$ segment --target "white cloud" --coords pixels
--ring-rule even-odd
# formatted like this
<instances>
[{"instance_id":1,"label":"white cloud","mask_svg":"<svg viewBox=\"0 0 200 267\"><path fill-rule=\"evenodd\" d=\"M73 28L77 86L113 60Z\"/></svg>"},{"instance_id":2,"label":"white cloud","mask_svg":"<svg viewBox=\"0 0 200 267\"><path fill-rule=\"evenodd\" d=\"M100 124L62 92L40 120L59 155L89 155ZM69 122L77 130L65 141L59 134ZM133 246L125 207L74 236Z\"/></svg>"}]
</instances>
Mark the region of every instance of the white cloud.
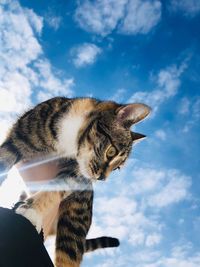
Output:
<instances>
[{"instance_id":1,"label":"white cloud","mask_svg":"<svg viewBox=\"0 0 200 267\"><path fill-rule=\"evenodd\" d=\"M31 26L36 32L36 33L41 34L43 26L43 18L37 15L33 12L33 10L26 8L23 9L23 10L26 15L27 18Z\"/></svg>"},{"instance_id":2,"label":"white cloud","mask_svg":"<svg viewBox=\"0 0 200 267\"><path fill-rule=\"evenodd\" d=\"M147 167L145 168L137 168L132 171L132 176L134 177L134 181L132 182L130 186L133 191L134 194L145 194L149 192L153 192L162 186L162 184L165 179L165 172L162 170L157 170L153 168Z\"/></svg>"},{"instance_id":3,"label":"white cloud","mask_svg":"<svg viewBox=\"0 0 200 267\"><path fill-rule=\"evenodd\" d=\"M162 238L163 237L159 234L157 233L153 233L149 235L148 235L146 239L146 242L145 243L147 247L151 247L159 244Z\"/></svg>"},{"instance_id":4,"label":"white cloud","mask_svg":"<svg viewBox=\"0 0 200 267\"><path fill-rule=\"evenodd\" d=\"M132 212L135 212L137 206L133 199L130 202L130 199L123 196L120 197L116 197L108 199L107 197L104 198L102 197L96 201L96 202L99 207L97 213L109 213L114 216L126 216L126 214L128 214ZM126 209L122 208L125 207L126 207Z\"/></svg>"},{"instance_id":5,"label":"white cloud","mask_svg":"<svg viewBox=\"0 0 200 267\"><path fill-rule=\"evenodd\" d=\"M168 256L163 256L163 258L160 254L157 258L150 262L146 264L143 264L140 266L145 267L193 267L198 267L200 264L200 253L194 251L192 246L191 243L190 243L186 241L182 241L181 244L177 245L173 247L172 248Z\"/></svg>"},{"instance_id":6,"label":"white cloud","mask_svg":"<svg viewBox=\"0 0 200 267\"><path fill-rule=\"evenodd\" d=\"M200 117L200 97L198 98L197 98L193 104L193 115L196 120L198 120Z\"/></svg>"},{"instance_id":7,"label":"white cloud","mask_svg":"<svg viewBox=\"0 0 200 267\"><path fill-rule=\"evenodd\" d=\"M128 240L131 245L136 246L142 246L144 244L145 240L145 234L143 230L141 229L136 228L134 232L134 229L129 237L129 240Z\"/></svg>"},{"instance_id":8,"label":"white cloud","mask_svg":"<svg viewBox=\"0 0 200 267\"><path fill-rule=\"evenodd\" d=\"M63 95L72 96L73 93L71 88L73 87L74 83L74 82L73 78L68 79L62 78L57 75L54 74L55 72L49 61L46 59L39 60L39 59L34 63L34 67L36 67L38 71L38 77L37 86L44 89L38 93L38 100L41 101L45 100L48 98L53 97L59 95ZM46 99L44 99L44 98L46 94Z\"/></svg>"},{"instance_id":9,"label":"white cloud","mask_svg":"<svg viewBox=\"0 0 200 267\"><path fill-rule=\"evenodd\" d=\"M120 88L120 90L119 88L111 98L111 100L115 101L120 103L121 102L123 101L126 91L124 88Z\"/></svg>"},{"instance_id":10,"label":"white cloud","mask_svg":"<svg viewBox=\"0 0 200 267\"><path fill-rule=\"evenodd\" d=\"M130 266L141 267L198 267L200 264L200 253L193 251L189 248L187 248L187 242L186 247L184 241L180 246L176 247L172 247L171 251L168 251L168 256L163 256L161 250L156 250L151 248L139 250L139 251L135 249L130 251L123 251L119 254L112 256L112 258L107 256L104 261L98 267L102 266L105 267L115 266L118 267ZM184 253L173 254L176 249L184 250ZM134 255L134 257L131 256ZM86 266L88 265L83 265Z\"/></svg>"},{"instance_id":11,"label":"white cloud","mask_svg":"<svg viewBox=\"0 0 200 267\"><path fill-rule=\"evenodd\" d=\"M200 1L196 0L180 0L182 1L176 0L171 0L170 7L170 9L174 12L179 12L184 15L188 17L193 17L199 14L200 12Z\"/></svg>"},{"instance_id":12,"label":"white cloud","mask_svg":"<svg viewBox=\"0 0 200 267\"><path fill-rule=\"evenodd\" d=\"M126 34L134 34L141 33L145 34L149 32L152 28L156 26L160 20L161 16L161 5L160 1L147 1L133 0L128 2L127 7L127 13L121 23L119 29L120 32Z\"/></svg>"},{"instance_id":13,"label":"white cloud","mask_svg":"<svg viewBox=\"0 0 200 267\"><path fill-rule=\"evenodd\" d=\"M153 109L154 113L162 103L166 100L176 95L181 84L181 75L187 67L187 64L185 60L179 67L175 65L172 65L166 68L159 71L155 78L156 87L157 88L151 91L139 91L133 94L131 97L130 101L133 102L143 102L150 105Z\"/></svg>"},{"instance_id":14,"label":"white cloud","mask_svg":"<svg viewBox=\"0 0 200 267\"><path fill-rule=\"evenodd\" d=\"M198 97L193 98L195 99L188 100L187 98L183 98L180 105L178 109L179 114L185 117L187 115L188 115L188 119L186 121L182 131L185 133L189 132L193 126L197 125L199 124L200 116L200 98Z\"/></svg>"},{"instance_id":15,"label":"white cloud","mask_svg":"<svg viewBox=\"0 0 200 267\"><path fill-rule=\"evenodd\" d=\"M93 224L90 231L90 236L107 235L118 237L121 241L126 242L133 246L140 246L153 247L161 241L162 237L162 224L155 218L152 215L149 208L147 217L145 207L148 207L148 199L144 198L145 205L141 204L138 198L144 197L148 191L153 195L153 193L161 188L166 175L161 170L160 172L149 168L144 171L144 167L131 172L130 168L126 173L125 176L129 176L131 180L135 179L135 181L130 184L125 185L123 181L123 189L121 183L118 182L120 178L112 182L112 188L115 188L114 192L116 192L114 196L105 191L105 187L101 193L101 195L95 199L94 208ZM99 190L95 187L95 191ZM144 177L146 178L144 182Z\"/></svg>"},{"instance_id":16,"label":"white cloud","mask_svg":"<svg viewBox=\"0 0 200 267\"><path fill-rule=\"evenodd\" d=\"M8 71L5 76L4 75L0 81L0 111L3 112L22 111L29 106L30 106L31 102L30 98L31 94L31 86L30 82L27 77L22 74L18 71L14 71L10 72Z\"/></svg>"},{"instance_id":17,"label":"white cloud","mask_svg":"<svg viewBox=\"0 0 200 267\"><path fill-rule=\"evenodd\" d=\"M172 247L171 251L171 255L176 258L181 258L185 257L190 253L193 248L192 243L188 242L187 242L184 240L182 240L182 242L178 244L177 244L173 247Z\"/></svg>"},{"instance_id":18,"label":"white cloud","mask_svg":"<svg viewBox=\"0 0 200 267\"><path fill-rule=\"evenodd\" d=\"M57 30L58 30L62 22L62 17L53 15L54 14L48 13L45 17L45 22L52 28L56 31Z\"/></svg>"},{"instance_id":19,"label":"white cloud","mask_svg":"<svg viewBox=\"0 0 200 267\"><path fill-rule=\"evenodd\" d=\"M101 48L93 44L89 43L83 43L85 44L76 47L71 50L71 54L73 58L74 59L72 59L75 66L79 68L80 67L84 67L84 66L93 64L96 60L97 56L101 53Z\"/></svg>"},{"instance_id":20,"label":"white cloud","mask_svg":"<svg viewBox=\"0 0 200 267\"><path fill-rule=\"evenodd\" d=\"M73 86L73 79L63 79L59 73L55 70L54 70L49 61L44 55L43 50L37 38L42 35L43 22L43 18L39 16L30 9L24 8L16 1L5 0L0 2L0 34L1 38L0 53L0 97L1 125L7 121L7 127L11 121L12 114L21 113L33 104L32 99L33 94L36 95L45 94L51 97L56 94L72 95L71 87Z\"/></svg>"},{"instance_id":21,"label":"white cloud","mask_svg":"<svg viewBox=\"0 0 200 267\"><path fill-rule=\"evenodd\" d=\"M159 208L174 204L186 199L190 197L189 189L191 185L191 177L185 175L178 170L174 169L165 170L152 168L148 167L148 168L141 167L143 168L135 168L132 172L133 177L135 177L134 181L131 183L130 188L132 188L132 192L136 195L140 196L143 200L143 204L146 206L156 207Z\"/></svg>"},{"instance_id":22,"label":"white cloud","mask_svg":"<svg viewBox=\"0 0 200 267\"><path fill-rule=\"evenodd\" d=\"M0 6L0 21L1 43L0 51L1 61L1 68L6 67L10 70L26 67L26 65L36 59L42 53L42 49L33 32L32 25L34 25L34 28L37 28L37 32L41 33L41 29L42 19L38 16L36 21L36 14L35 19L31 19L32 22L30 26L28 16L29 12L25 11L21 8L17 2L13 1L9 2L8 0L8 5L7 9L2 3ZM38 22L39 20L40 27L38 27Z\"/></svg>"},{"instance_id":23,"label":"white cloud","mask_svg":"<svg viewBox=\"0 0 200 267\"><path fill-rule=\"evenodd\" d=\"M75 19L78 23L80 27L87 31L105 36L116 30L123 34L128 34L147 33L157 24L160 19L161 15L161 5L160 1L156 0L152 1L132 0L121 0L117 1L113 0L109 1L104 0L102 1L98 0L94 1L85 0L80 3L77 8L75 15Z\"/></svg>"},{"instance_id":24,"label":"white cloud","mask_svg":"<svg viewBox=\"0 0 200 267\"><path fill-rule=\"evenodd\" d=\"M151 232L160 236L161 224L155 220L146 216L140 211L136 210L136 204L133 198L123 196L119 196L114 198L110 197L109 198L105 197L98 198L95 202L95 206L94 211L96 215L93 219L94 224L92 224L89 236L93 237L97 236L101 234L110 236L114 236L120 239L121 241L124 240L128 241L131 245L135 246L140 245L144 245L149 246L151 241L149 235Z\"/></svg>"},{"instance_id":25,"label":"white cloud","mask_svg":"<svg viewBox=\"0 0 200 267\"><path fill-rule=\"evenodd\" d=\"M182 115L184 115L189 113L190 106L191 104L189 99L185 97L180 101L180 107L179 105L178 112Z\"/></svg>"},{"instance_id":26,"label":"white cloud","mask_svg":"<svg viewBox=\"0 0 200 267\"><path fill-rule=\"evenodd\" d=\"M110 34L116 27L118 22L123 16L125 10L125 6L127 2L127 0L119 0L117 1L113 0L109 1L105 0L99 1L101 0L91 1L86 0L81 2L77 8L75 15L75 20L79 23L80 27L87 31L99 34L103 36Z\"/></svg>"},{"instance_id":27,"label":"white cloud","mask_svg":"<svg viewBox=\"0 0 200 267\"><path fill-rule=\"evenodd\" d=\"M160 130L162 129L158 130L155 132L156 137L163 141L167 140L166 139L166 132L165 134L164 130Z\"/></svg>"},{"instance_id":28,"label":"white cloud","mask_svg":"<svg viewBox=\"0 0 200 267\"><path fill-rule=\"evenodd\" d=\"M173 255L173 252L168 252L169 256L162 256L162 253L159 251L142 249L144 250L139 251L133 250L128 253L123 253L119 255L114 255L116 256L111 258L107 257L106 257L104 262L100 263L102 264L97 266L100 267L100 266L107 267L113 266L117 267L132 266L139 267L199 267L200 263L200 253L196 252L187 253L186 254L181 256L182 257L177 257ZM88 265L83 265L86 266Z\"/></svg>"},{"instance_id":29,"label":"white cloud","mask_svg":"<svg viewBox=\"0 0 200 267\"><path fill-rule=\"evenodd\" d=\"M169 170L164 174L166 175L165 180L166 178L165 184L162 189L158 192L150 196L149 195L148 205L160 208L169 205L179 202L189 197L188 190L191 185L191 181L190 177L184 175L179 172L180 171L174 170Z\"/></svg>"},{"instance_id":30,"label":"white cloud","mask_svg":"<svg viewBox=\"0 0 200 267\"><path fill-rule=\"evenodd\" d=\"M0 135L0 144L2 143L5 138L5 137L8 133L9 128L10 126L14 121L14 119L12 115L10 114L5 116L3 112L0 112L0 130L1 128ZM1 107L1 103L0 101L0 105Z\"/></svg>"},{"instance_id":31,"label":"white cloud","mask_svg":"<svg viewBox=\"0 0 200 267\"><path fill-rule=\"evenodd\" d=\"M170 206L174 209L176 204L184 200L190 200L190 195L191 177L189 177L178 170L170 170L156 168L131 159L124 170L114 174L107 183L101 184L96 184L95 189L96 197L94 203L94 208L93 221L89 235L91 237L106 235L120 238L121 245L114 255L105 254L105 256L101 255L102 266L117 266L121 267L125 266L148 267L169 267L171 262L175 265L182 267L180 263L188 263L195 260L186 253L183 254L183 249L175 249L174 243L169 245L172 251L168 253L169 257L165 257L164 251L162 249L168 241L168 237L165 235L166 231L170 226L166 224L163 212L164 208ZM93 266L92 259L96 260L95 256L91 256L83 266ZM187 242L181 242L175 247L182 246L180 245ZM189 246L184 250L189 252ZM134 258L129 256L134 254Z\"/></svg>"},{"instance_id":32,"label":"white cloud","mask_svg":"<svg viewBox=\"0 0 200 267\"><path fill-rule=\"evenodd\" d=\"M31 74L33 73L32 69L27 66L42 54L42 50L40 45L35 37L32 27L32 24L39 34L43 26L41 26L42 20L40 17L32 16L31 26L28 17L33 12L27 12L26 8L25 13L16 1L6 1L8 5L0 4L0 28L1 36L0 57L1 61L0 66L0 89L1 111L14 112L18 111L21 112L31 103L31 86L32 78Z\"/></svg>"}]
</instances>

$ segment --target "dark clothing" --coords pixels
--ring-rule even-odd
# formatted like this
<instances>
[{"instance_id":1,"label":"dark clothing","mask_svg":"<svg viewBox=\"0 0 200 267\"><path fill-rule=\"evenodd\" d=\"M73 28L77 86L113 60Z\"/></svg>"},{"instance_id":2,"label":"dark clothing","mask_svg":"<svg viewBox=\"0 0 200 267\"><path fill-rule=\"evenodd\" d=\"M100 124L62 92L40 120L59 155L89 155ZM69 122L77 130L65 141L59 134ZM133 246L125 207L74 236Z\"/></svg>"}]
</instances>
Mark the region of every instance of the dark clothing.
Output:
<instances>
[{"instance_id":1,"label":"dark clothing","mask_svg":"<svg viewBox=\"0 0 200 267\"><path fill-rule=\"evenodd\" d=\"M3 208L0 207L0 267L52 267L54 266L43 244L43 241L41 237L37 232L35 228L27 219L20 215L14 213L14 211L9 209Z\"/></svg>"}]
</instances>

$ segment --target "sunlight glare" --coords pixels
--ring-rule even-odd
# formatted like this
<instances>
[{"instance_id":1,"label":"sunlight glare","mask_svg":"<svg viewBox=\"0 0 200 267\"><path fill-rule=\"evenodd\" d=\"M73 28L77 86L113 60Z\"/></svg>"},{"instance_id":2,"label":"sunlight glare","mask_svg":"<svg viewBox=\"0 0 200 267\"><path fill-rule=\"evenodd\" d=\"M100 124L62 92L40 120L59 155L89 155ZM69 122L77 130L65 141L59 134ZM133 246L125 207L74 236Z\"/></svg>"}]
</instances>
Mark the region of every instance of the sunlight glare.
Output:
<instances>
[{"instance_id":1,"label":"sunlight glare","mask_svg":"<svg viewBox=\"0 0 200 267\"><path fill-rule=\"evenodd\" d=\"M20 195L22 191L26 191L26 187L16 167L14 167L9 171L8 175L8 178L5 180L0 188L0 206L9 208L13 206L19 199Z\"/></svg>"}]
</instances>

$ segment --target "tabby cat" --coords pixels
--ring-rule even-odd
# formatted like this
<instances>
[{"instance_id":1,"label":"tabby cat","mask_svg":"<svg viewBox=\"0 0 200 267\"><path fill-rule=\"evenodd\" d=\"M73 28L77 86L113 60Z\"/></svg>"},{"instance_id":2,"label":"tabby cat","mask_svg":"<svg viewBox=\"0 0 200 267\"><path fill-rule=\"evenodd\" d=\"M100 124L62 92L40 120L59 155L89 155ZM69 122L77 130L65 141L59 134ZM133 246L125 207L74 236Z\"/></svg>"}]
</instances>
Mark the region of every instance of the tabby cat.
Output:
<instances>
[{"instance_id":1,"label":"tabby cat","mask_svg":"<svg viewBox=\"0 0 200 267\"><path fill-rule=\"evenodd\" d=\"M85 244L86 228L88 227L83 227L84 223L90 225L91 216L88 216L88 223L85 214L86 210L91 210L92 202L92 196L89 197L88 190L84 189L74 193L74 186L79 188L83 180L87 182L90 188L91 181L104 180L107 178L111 171L121 167L128 157L134 142L145 137L141 134L131 132L130 127L145 118L150 113L150 108L143 104L130 104L124 105L109 101L101 101L91 98L76 98L72 99L61 97L56 97L40 104L26 113L14 124L7 137L0 148L0 170L3 177L14 164L24 159L56 157L68 159L76 160L78 167L78 171L80 175L72 179L68 177L63 169L57 177L56 181L65 180L65 191L39 192L24 204L17 209L17 213L21 214L31 221L36 227L39 232L41 230L42 218L50 209L52 203L64 201L60 206L60 213L58 227L56 257L56 267L67 266L80 266ZM75 200L75 205L81 202L84 215L78 212L71 212L71 217L67 215L70 212L63 203L67 203L67 198ZM70 222L65 226L64 219L62 219L67 216ZM79 239L73 237L78 235Z\"/></svg>"}]
</instances>

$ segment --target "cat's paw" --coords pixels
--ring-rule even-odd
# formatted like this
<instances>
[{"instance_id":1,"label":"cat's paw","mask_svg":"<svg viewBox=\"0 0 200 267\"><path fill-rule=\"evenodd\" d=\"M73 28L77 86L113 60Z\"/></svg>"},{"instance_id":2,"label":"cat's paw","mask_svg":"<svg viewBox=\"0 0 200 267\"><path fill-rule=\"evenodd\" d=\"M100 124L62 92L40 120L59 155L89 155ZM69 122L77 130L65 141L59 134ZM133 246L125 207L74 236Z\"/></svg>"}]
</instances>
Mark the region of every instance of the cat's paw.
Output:
<instances>
[{"instance_id":1,"label":"cat's paw","mask_svg":"<svg viewBox=\"0 0 200 267\"><path fill-rule=\"evenodd\" d=\"M18 214L22 215L23 216L31 222L36 229L38 233L40 233L42 229L42 216L35 210L31 208L28 208L21 206L17 208L15 212Z\"/></svg>"}]
</instances>

